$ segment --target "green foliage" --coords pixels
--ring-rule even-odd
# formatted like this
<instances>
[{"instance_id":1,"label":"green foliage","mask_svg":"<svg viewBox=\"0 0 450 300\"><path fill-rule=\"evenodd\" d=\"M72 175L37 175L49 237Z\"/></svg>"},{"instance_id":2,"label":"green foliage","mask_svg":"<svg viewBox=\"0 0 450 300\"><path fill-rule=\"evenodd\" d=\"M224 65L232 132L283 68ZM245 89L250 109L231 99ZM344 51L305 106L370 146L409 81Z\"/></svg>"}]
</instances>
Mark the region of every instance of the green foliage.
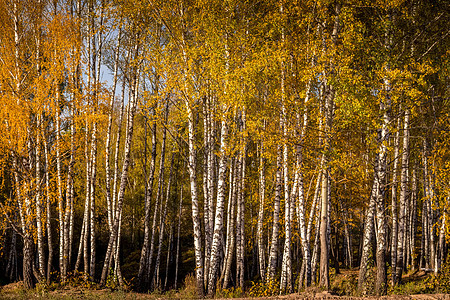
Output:
<instances>
[{"instance_id":1,"label":"green foliage","mask_svg":"<svg viewBox=\"0 0 450 300\"><path fill-rule=\"evenodd\" d=\"M376 275L376 267L373 266L373 260L369 258L369 266L368 266L365 280L364 285L364 295L375 295Z\"/></svg>"},{"instance_id":2,"label":"green foliage","mask_svg":"<svg viewBox=\"0 0 450 300\"><path fill-rule=\"evenodd\" d=\"M449 254L446 261L443 265L441 271L436 275L432 275L425 280L425 281L427 292L434 293L432 292L443 293L450 293L450 264L449 262L450 256Z\"/></svg>"},{"instance_id":3,"label":"green foliage","mask_svg":"<svg viewBox=\"0 0 450 300\"><path fill-rule=\"evenodd\" d=\"M357 273L353 273L355 274L344 274L336 275L331 278L331 289L333 293L342 296L342 295L349 296L356 296L358 277Z\"/></svg>"},{"instance_id":4,"label":"green foliage","mask_svg":"<svg viewBox=\"0 0 450 300\"><path fill-rule=\"evenodd\" d=\"M426 281L410 281L393 287L392 288L389 294L402 295L409 295L426 293L427 291L427 286Z\"/></svg>"},{"instance_id":5,"label":"green foliage","mask_svg":"<svg viewBox=\"0 0 450 300\"><path fill-rule=\"evenodd\" d=\"M248 296L253 297L263 297L274 296L279 294L279 288L280 284L278 280L274 278L272 279L268 279L267 281L263 282L256 282L256 283L252 281L252 285L249 290L248 292Z\"/></svg>"},{"instance_id":6,"label":"green foliage","mask_svg":"<svg viewBox=\"0 0 450 300\"><path fill-rule=\"evenodd\" d=\"M234 288L236 287L230 287L232 288L224 289L219 289L216 293L216 298L240 298L244 296L244 294L241 288L240 287Z\"/></svg>"},{"instance_id":7,"label":"green foliage","mask_svg":"<svg viewBox=\"0 0 450 300\"><path fill-rule=\"evenodd\" d=\"M179 298L182 299L197 299L198 297L196 281L194 274L190 273L185 277L184 282L183 288L180 290L179 294Z\"/></svg>"},{"instance_id":8,"label":"green foliage","mask_svg":"<svg viewBox=\"0 0 450 300\"><path fill-rule=\"evenodd\" d=\"M93 281L89 279L89 275L87 275L83 272L76 271L72 273L69 273L65 282L58 280L61 283L57 286L53 286L53 289L57 289L63 287L67 288L72 287L73 287L90 290L99 288L98 284ZM85 279L88 278L87 280Z\"/></svg>"}]
</instances>

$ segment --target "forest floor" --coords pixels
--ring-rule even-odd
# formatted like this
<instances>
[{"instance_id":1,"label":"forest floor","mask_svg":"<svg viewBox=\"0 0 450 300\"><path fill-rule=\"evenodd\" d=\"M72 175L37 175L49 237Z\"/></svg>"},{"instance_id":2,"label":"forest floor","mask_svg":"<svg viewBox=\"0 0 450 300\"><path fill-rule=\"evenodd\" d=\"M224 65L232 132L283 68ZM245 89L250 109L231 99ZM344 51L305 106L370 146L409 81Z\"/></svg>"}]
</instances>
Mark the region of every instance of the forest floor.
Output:
<instances>
[{"instance_id":1,"label":"forest floor","mask_svg":"<svg viewBox=\"0 0 450 300\"><path fill-rule=\"evenodd\" d=\"M389 291L389 295L381 297L371 296L360 297L354 296L356 292L357 271L353 270L342 270L339 275L331 274L331 292L322 291L317 288L310 288L305 291L298 293L280 296L258 297L250 297L245 295L233 293L224 294L220 294L214 299L226 299L230 298L239 299L284 299L288 300L301 299L329 299L342 300L365 299L376 299L397 300L410 299L423 300L450 299L450 294L437 294L423 293L426 289L426 279L429 275L422 271L403 275L403 284L396 288ZM105 289L85 288L78 286L69 285L51 290L37 288L33 290L26 291L23 287L22 282L8 284L0 287L0 299L110 299L114 300L123 299L150 300L163 299L196 299L194 289L191 285L177 291L173 290L165 293L154 293L150 294L122 291L113 291L110 289Z\"/></svg>"}]
</instances>

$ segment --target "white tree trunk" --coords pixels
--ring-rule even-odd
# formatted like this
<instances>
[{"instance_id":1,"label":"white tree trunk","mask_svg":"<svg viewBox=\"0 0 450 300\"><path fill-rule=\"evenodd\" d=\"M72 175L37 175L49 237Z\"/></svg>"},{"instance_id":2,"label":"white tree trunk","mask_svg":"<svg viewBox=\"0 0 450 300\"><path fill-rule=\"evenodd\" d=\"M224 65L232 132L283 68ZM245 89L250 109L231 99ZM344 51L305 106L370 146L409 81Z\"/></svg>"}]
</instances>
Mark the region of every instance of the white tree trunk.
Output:
<instances>
[{"instance_id":1,"label":"white tree trunk","mask_svg":"<svg viewBox=\"0 0 450 300\"><path fill-rule=\"evenodd\" d=\"M266 262L264 244L263 227L264 213L265 191L266 187L265 186L265 172L264 145L261 137L259 148L259 209L258 213L257 234L258 253L259 265L260 274L262 282L265 282L266 278L265 274Z\"/></svg>"},{"instance_id":2,"label":"white tree trunk","mask_svg":"<svg viewBox=\"0 0 450 300\"><path fill-rule=\"evenodd\" d=\"M402 274L404 266L403 261L405 253L405 245L404 241L407 222L406 223L407 214L406 216L408 189L408 175L409 153L409 122L410 112L408 108L405 112L404 123L403 138L402 155L401 168L400 191L399 221L397 251L396 277L399 283L402 278Z\"/></svg>"},{"instance_id":3,"label":"white tree trunk","mask_svg":"<svg viewBox=\"0 0 450 300\"><path fill-rule=\"evenodd\" d=\"M128 174L128 169L130 164L131 148L134 124L134 117L138 100L138 92L139 84L138 80L139 68L137 65L133 73L133 80L132 84L133 90L129 103L129 112L127 118L127 126L124 151L124 159L122 167L122 171L119 192L117 198L117 202L116 213L113 226L113 230L110 235L100 281L103 286L106 282L112 256L114 251L113 247L118 238L119 228L121 221L121 216L123 205L124 196ZM139 47L138 37L136 37L134 49L135 53L134 55L135 59L138 59Z\"/></svg>"},{"instance_id":4,"label":"white tree trunk","mask_svg":"<svg viewBox=\"0 0 450 300\"><path fill-rule=\"evenodd\" d=\"M401 122L401 118L398 118L397 127L397 131L394 140L393 172L392 178L391 195L391 205L392 225L391 248L391 266L392 270L396 270L397 258L398 231L397 195L397 183L399 146L399 139ZM394 285L398 283L397 276L397 272L395 271L391 273L392 279L392 284Z\"/></svg>"},{"instance_id":5,"label":"white tree trunk","mask_svg":"<svg viewBox=\"0 0 450 300\"><path fill-rule=\"evenodd\" d=\"M221 124L221 140L220 147L219 170L218 182L217 197L215 219L211 253L210 268L208 284L208 296L212 297L214 295L216 286L216 276L218 271L219 261L219 251L222 246L223 224L223 219L224 207L226 192L226 183L225 178L226 174L227 156L226 151L227 145L228 127L226 119L224 115Z\"/></svg>"},{"instance_id":6,"label":"white tree trunk","mask_svg":"<svg viewBox=\"0 0 450 300\"><path fill-rule=\"evenodd\" d=\"M274 206L274 211L272 229L272 235L269 255L268 276L271 280L274 278L276 271L277 264L278 246L279 222L280 206L280 202L282 185L282 155L281 146L278 146L277 153L276 172L276 176Z\"/></svg>"}]
</instances>

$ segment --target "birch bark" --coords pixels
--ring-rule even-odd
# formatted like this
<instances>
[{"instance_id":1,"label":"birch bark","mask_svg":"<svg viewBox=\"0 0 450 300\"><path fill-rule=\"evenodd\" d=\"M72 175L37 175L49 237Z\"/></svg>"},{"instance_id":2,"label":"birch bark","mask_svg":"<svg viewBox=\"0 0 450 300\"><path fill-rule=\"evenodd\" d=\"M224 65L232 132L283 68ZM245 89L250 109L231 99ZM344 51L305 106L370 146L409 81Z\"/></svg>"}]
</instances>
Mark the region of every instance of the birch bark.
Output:
<instances>
[{"instance_id":1,"label":"birch bark","mask_svg":"<svg viewBox=\"0 0 450 300\"><path fill-rule=\"evenodd\" d=\"M226 189L225 173L226 173L227 156L226 152L228 132L228 127L225 113L222 117L221 126L219 168L217 195L216 209L211 253L211 258L208 285L208 296L212 297L215 293L216 281L216 276L218 271L219 259L219 251L222 246L223 224L223 218Z\"/></svg>"},{"instance_id":2,"label":"birch bark","mask_svg":"<svg viewBox=\"0 0 450 300\"><path fill-rule=\"evenodd\" d=\"M399 144L399 139L401 122L399 117L398 119L397 126L397 131L394 140L393 173L391 192L391 202L392 224L391 251L391 266L392 270L396 270L397 258L398 231L397 195L397 182L398 166ZM397 276L397 271L391 273L391 277L392 283L394 285L398 283Z\"/></svg>"},{"instance_id":3,"label":"birch bark","mask_svg":"<svg viewBox=\"0 0 450 300\"><path fill-rule=\"evenodd\" d=\"M238 202L237 207L237 221L236 232L237 236L236 249L236 258L237 262L236 277L236 282L239 287L244 288L244 276L245 268L244 270L245 236L245 187L246 165L247 144L246 133L246 112L244 107L242 111L242 116L241 133L243 134L243 138L241 139L242 147L240 158L241 171L238 184L240 185L239 194L237 198Z\"/></svg>"},{"instance_id":4,"label":"birch bark","mask_svg":"<svg viewBox=\"0 0 450 300\"><path fill-rule=\"evenodd\" d=\"M266 266L265 261L266 263L264 244L263 227L264 213L265 191L266 187L265 186L265 165L264 152L265 150L263 141L261 137L259 148L259 208L258 212L257 235L258 252L259 266L260 275L262 281L265 282L266 278L265 270Z\"/></svg>"},{"instance_id":5,"label":"birch bark","mask_svg":"<svg viewBox=\"0 0 450 300\"><path fill-rule=\"evenodd\" d=\"M185 96L185 102L187 111L188 123L188 150L189 148L188 169L190 182L192 210L193 226L194 242L196 269L197 291L198 297L204 297L204 275L201 230L198 197L198 192L196 171L197 165L196 157L195 134L195 130L193 106L192 107L190 96ZM185 95L192 95L189 93L188 76L188 59L186 51L187 49L186 28L183 28L181 39L182 52L184 65L183 67L184 71L184 78L183 82ZM184 26L185 17L183 4L180 5L180 16Z\"/></svg>"},{"instance_id":6,"label":"birch bark","mask_svg":"<svg viewBox=\"0 0 450 300\"><path fill-rule=\"evenodd\" d=\"M133 135L134 117L138 100L138 90L139 86L138 82L139 66L135 66L135 69L133 73L133 79L132 83L133 91L129 104L129 112L127 118L127 128L124 151L124 159L122 167L122 171L119 192L117 198L117 202L116 213L112 232L110 235L103 267L101 277L100 284L105 285L110 265L112 255L114 251L113 247L116 242L118 237L119 225L121 222L121 214L123 206L124 194L126 186L126 182L128 177L128 169L130 164L131 148L132 137ZM134 57L137 61L139 52L139 40L137 34L134 47Z\"/></svg>"},{"instance_id":7,"label":"birch bark","mask_svg":"<svg viewBox=\"0 0 450 300\"><path fill-rule=\"evenodd\" d=\"M270 245L268 272L268 276L271 280L274 278L276 271L277 264L278 244L279 220L280 208L281 189L282 189L281 183L282 179L282 155L281 146L278 146L277 152L276 173L276 180L275 184L276 186L274 202L274 207L271 244Z\"/></svg>"},{"instance_id":8,"label":"birch bark","mask_svg":"<svg viewBox=\"0 0 450 300\"><path fill-rule=\"evenodd\" d=\"M369 199L369 205L367 209L364 224L364 230L362 244L362 250L360 264L358 282L358 290L359 294L365 294L366 285L366 276L369 260L369 256L372 250L372 242L374 226L374 216L375 212L376 202L375 196L377 188L377 183L375 179L374 179L371 192Z\"/></svg>"},{"instance_id":9,"label":"birch bark","mask_svg":"<svg viewBox=\"0 0 450 300\"><path fill-rule=\"evenodd\" d=\"M389 130L388 128L390 120L389 112L390 106L390 100L391 84L387 78L384 83L387 95L385 101L380 101L380 110L383 114L381 127L378 133L378 149L377 158L378 162L375 177L377 184L377 188L375 197L376 201L377 238L377 245L376 258L377 264L376 291L377 295L383 295L387 293L386 270L386 231L385 208L385 200L384 202L385 191L387 148L387 142L389 138Z\"/></svg>"},{"instance_id":10,"label":"birch bark","mask_svg":"<svg viewBox=\"0 0 450 300\"><path fill-rule=\"evenodd\" d=\"M399 223L398 240L397 249L397 253L396 276L397 282L400 282L402 278L402 274L404 267L403 263L405 252L405 245L404 241L407 222L406 223L407 214L406 216L408 189L408 175L409 153L409 124L410 112L408 108L405 112L404 120L403 137L402 154L401 169L400 190Z\"/></svg>"}]
</instances>

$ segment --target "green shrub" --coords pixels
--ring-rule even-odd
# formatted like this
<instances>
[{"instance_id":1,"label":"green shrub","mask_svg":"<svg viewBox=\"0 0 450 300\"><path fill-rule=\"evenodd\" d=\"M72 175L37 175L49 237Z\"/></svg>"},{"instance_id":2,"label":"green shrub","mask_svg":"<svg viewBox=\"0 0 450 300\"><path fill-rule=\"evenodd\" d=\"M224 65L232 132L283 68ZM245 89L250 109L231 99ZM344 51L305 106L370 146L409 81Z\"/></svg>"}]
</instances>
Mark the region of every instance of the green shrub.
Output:
<instances>
[{"instance_id":1,"label":"green shrub","mask_svg":"<svg viewBox=\"0 0 450 300\"><path fill-rule=\"evenodd\" d=\"M397 286L392 287L391 294L402 295L411 295L425 293L426 291L426 285L424 281L410 281L403 284L395 285Z\"/></svg>"},{"instance_id":2,"label":"green shrub","mask_svg":"<svg viewBox=\"0 0 450 300\"><path fill-rule=\"evenodd\" d=\"M357 284L358 280L357 278L357 274L347 274L345 275L335 276L334 280L331 281L331 290L336 294L342 296L356 296L357 290Z\"/></svg>"},{"instance_id":3,"label":"green shrub","mask_svg":"<svg viewBox=\"0 0 450 300\"><path fill-rule=\"evenodd\" d=\"M198 299L197 286L196 280L195 276L191 273L185 277L184 281L184 285L182 289L181 289L179 293L180 299Z\"/></svg>"},{"instance_id":4,"label":"green shrub","mask_svg":"<svg viewBox=\"0 0 450 300\"><path fill-rule=\"evenodd\" d=\"M450 293L450 254L442 265L442 267L440 271L437 275L431 275L426 281L426 285L427 291L433 293L433 292L440 293L446 293L444 294Z\"/></svg>"},{"instance_id":5,"label":"green shrub","mask_svg":"<svg viewBox=\"0 0 450 300\"><path fill-rule=\"evenodd\" d=\"M263 282L252 282L252 285L249 290L248 295L251 297L265 297L278 295L280 290L279 289L279 281L276 279L268 279L267 281Z\"/></svg>"},{"instance_id":6,"label":"green shrub","mask_svg":"<svg viewBox=\"0 0 450 300\"><path fill-rule=\"evenodd\" d=\"M240 298L244 296L243 294L244 294L241 288L239 287L236 288L232 287L231 288L225 289L218 289L218 291L216 293L216 298Z\"/></svg>"}]
</instances>

